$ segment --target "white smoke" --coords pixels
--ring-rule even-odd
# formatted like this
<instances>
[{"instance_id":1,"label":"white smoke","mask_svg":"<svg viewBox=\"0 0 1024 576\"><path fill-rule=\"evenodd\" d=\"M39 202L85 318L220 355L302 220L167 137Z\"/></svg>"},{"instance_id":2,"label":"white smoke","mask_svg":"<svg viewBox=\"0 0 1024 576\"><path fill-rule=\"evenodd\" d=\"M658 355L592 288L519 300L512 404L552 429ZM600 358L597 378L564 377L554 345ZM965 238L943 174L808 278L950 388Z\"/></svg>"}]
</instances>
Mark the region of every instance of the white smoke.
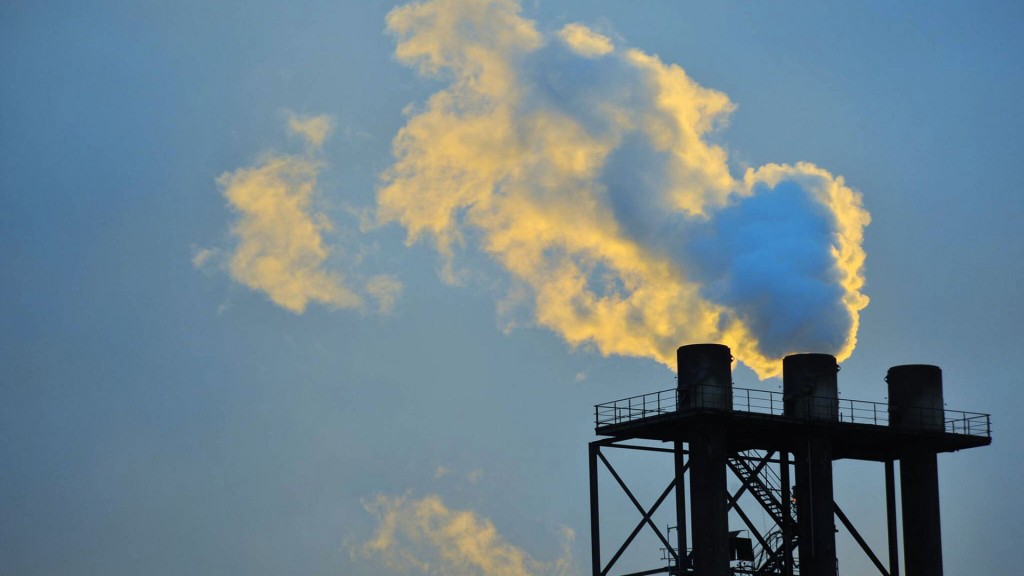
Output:
<instances>
[{"instance_id":1,"label":"white smoke","mask_svg":"<svg viewBox=\"0 0 1024 576\"><path fill-rule=\"evenodd\" d=\"M480 248L506 269L511 279L510 294L526 294L535 322L560 334L571 344L593 343L602 353L651 357L672 366L674 348L683 343L711 341L730 345L735 356L763 377L779 374L782 355L804 351L829 352L844 360L855 348L859 311L864 308L862 233L869 220L858 194L828 172L810 164L768 165L736 177L730 171L725 150L707 140L735 108L725 94L698 85L680 68L641 51L616 45L607 37L577 22L547 34L522 16L516 0L432 0L396 8L388 16L388 30L397 38L396 57L422 74L448 84L414 112L394 140L395 161L378 192L377 219L405 226L409 241L430 240L449 265L467 244Z\"/></svg>"}]
</instances>

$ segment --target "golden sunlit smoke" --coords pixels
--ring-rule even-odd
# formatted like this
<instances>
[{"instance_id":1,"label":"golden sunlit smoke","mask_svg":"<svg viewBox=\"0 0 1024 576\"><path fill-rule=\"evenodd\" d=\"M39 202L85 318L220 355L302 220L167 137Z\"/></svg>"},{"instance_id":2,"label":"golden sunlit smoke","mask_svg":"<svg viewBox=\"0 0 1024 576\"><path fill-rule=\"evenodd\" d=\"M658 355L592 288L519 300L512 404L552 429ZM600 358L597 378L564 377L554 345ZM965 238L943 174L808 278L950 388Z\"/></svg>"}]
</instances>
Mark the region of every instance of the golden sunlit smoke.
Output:
<instances>
[{"instance_id":1,"label":"golden sunlit smoke","mask_svg":"<svg viewBox=\"0 0 1024 576\"><path fill-rule=\"evenodd\" d=\"M398 60L449 84L414 111L393 142L395 161L378 192L377 220L404 225L410 242L431 240L445 260L446 279L453 280L452 263L460 249L479 246L511 274L510 299L498 307L504 314L525 296L537 324L550 328L574 345L592 344L603 353L652 357L672 367L675 347L688 342L711 341L729 344L737 358L764 377L779 374L782 355L804 351L830 352L845 360L855 345L859 311L864 307L862 231L869 219L858 194L832 175L810 164L764 166L736 180L730 173L725 150L707 140L735 108L726 95L699 85L680 68L639 50L616 47L608 38L580 24L570 24L550 36L543 35L512 0L434 0L397 8L388 15L388 30L396 36ZM777 203L791 202L810 227L814 250L797 249L803 260L790 259L784 245L771 246L773 239L788 232L744 226L751 243L723 251L708 244L715 238L731 238L731 224L756 195L758 211L774 215ZM714 254L734 256L734 266L722 266ZM797 310L808 301L818 309Z\"/></svg>"},{"instance_id":2,"label":"golden sunlit smoke","mask_svg":"<svg viewBox=\"0 0 1024 576\"><path fill-rule=\"evenodd\" d=\"M567 576L575 573L569 548L573 538L571 530L564 530L565 541L562 557L552 562L539 562L521 549L505 541L490 521L471 511L450 509L436 496L428 496L418 500L407 497L394 498L381 495L371 501L363 503L366 509L377 517L378 525L373 539L363 544L358 552L367 557L375 558L393 571L415 571L425 574L456 574L468 576Z\"/></svg>"},{"instance_id":3,"label":"golden sunlit smoke","mask_svg":"<svg viewBox=\"0 0 1024 576\"><path fill-rule=\"evenodd\" d=\"M388 315L392 313L403 288L402 284L396 279L390 276L384 275L378 275L370 278L366 283L365 290L368 295L377 301L377 306L379 314Z\"/></svg>"},{"instance_id":4,"label":"golden sunlit smoke","mask_svg":"<svg viewBox=\"0 0 1024 576\"><path fill-rule=\"evenodd\" d=\"M288 121L288 127L291 132L301 136L306 139L307 143L314 148L320 148L332 130L332 123L330 117L325 115L308 116L292 114L289 114Z\"/></svg>"},{"instance_id":5,"label":"golden sunlit smoke","mask_svg":"<svg viewBox=\"0 0 1024 576\"><path fill-rule=\"evenodd\" d=\"M339 308L362 308L365 299L349 287L339 273L324 268L331 251L324 241L324 233L331 231L333 226L327 216L312 207L317 191L317 178L322 166L316 156L332 125L327 116L290 116L288 122L290 130L304 139L308 147L304 155L267 155L254 167L241 169L225 174L218 179L230 204L241 216L231 230L238 242L229 259L229 272L235 280L255 290L263 292L275 303L295 313L302 313L311 301ZM379 311L386 313L392 309L402 287L397 281L386 276L370 278L365 289L368 295L377 301ZM204 248L196 254L193 264L198 267L205 265L215 252Z\"/></svg>"},{"instance_id":6,"label":"golden sunlit smoke","mask_svg":"<svg viewBox=\"0 0 1024 576\"><path fill-rule=\"evenodd\" d=\"M572 23L564 26L559 33L559 37L577 53L584 56L591 57L601 56L609 53L613 51L614 47L609 38L593 31L586 27L579 24Z\"/></svg>"}]
</instances>

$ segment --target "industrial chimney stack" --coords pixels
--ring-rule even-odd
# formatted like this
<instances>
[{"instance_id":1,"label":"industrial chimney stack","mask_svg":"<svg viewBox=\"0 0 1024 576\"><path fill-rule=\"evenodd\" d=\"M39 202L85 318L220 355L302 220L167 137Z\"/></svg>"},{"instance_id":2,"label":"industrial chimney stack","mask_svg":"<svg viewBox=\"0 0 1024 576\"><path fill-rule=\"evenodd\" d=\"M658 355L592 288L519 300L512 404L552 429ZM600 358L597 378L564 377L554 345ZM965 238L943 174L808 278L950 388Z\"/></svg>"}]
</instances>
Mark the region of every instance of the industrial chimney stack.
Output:
<instances>
[{"instance_id":1,"label":"industrial chimney stack","mask_svg":"<svg viewBox=\"0 0 1024 576\"><path fill-rule=\"evenodd\" d=\"M838 576L836 542L839 525L852 537L883 576L899 576L894 463L900 464L904 557L907 576L942 576L937 454L991 444L990 415L948 410L943 405L941 369L927 365L893 366L887 374L889 404L840 398L836 357L826 354L793 354L783 359L783 392L737 388L732 381L730 348L720 344L691 344L677 349L678 387L595 405L595 431L602 438L590 443L591 524L593 576L616 576L615 566L640 531L648 528L661 540L664 566L627 572L631 576L664 573L695 576L770 575ZM842 458L884 463L886 481L888 564L883 563L841 508L833 486L833 462ZM611 447L673 454L675 473L661 497L647 509L639 502L602 452ZM642 515L636 527L605 563L601 544L599 468L606 467ZM650 518L672 492L675 496L675 537L671 540ZM763 534L740 504L754 500L775 526ZM730 471L740 482L740 491L730 494L727 481ZM730 517L743 521L742 527L730 526ZM685 489L689 473L689 511Z\"/></svg>"}]
</instances>

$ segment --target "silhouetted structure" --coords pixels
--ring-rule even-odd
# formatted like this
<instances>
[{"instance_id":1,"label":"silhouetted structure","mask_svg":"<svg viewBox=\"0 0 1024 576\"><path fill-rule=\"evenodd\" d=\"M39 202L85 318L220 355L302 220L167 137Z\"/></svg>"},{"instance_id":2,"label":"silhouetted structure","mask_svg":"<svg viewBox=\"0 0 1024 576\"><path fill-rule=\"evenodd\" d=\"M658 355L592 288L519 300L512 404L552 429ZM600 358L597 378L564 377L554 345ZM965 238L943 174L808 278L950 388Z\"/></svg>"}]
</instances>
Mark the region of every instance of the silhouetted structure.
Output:
<instances>
[{"instance_id":1,"label":"silhouetted structure","mask_svg":"<svg viewBox=\"0 0 1024 576\"><path fill-rule=\"evenodd\" d=\"M715 344L696 344L678 348L678 388L595 405L596 434L606 437L589 444L593 576L609 576L624 552L644 528L649 527L662 542L665 564L628 574L634 576L662 573L725 576L735 574L837 576L836 519L842 524L884 576L899 576L894 463L899 460L906 576L942 576L941 538L936 454L991 444L990 415L943 409L941 369L925 365L895 366L887 374L889 404L839 399L836 359L827 354L797 354L783 359L783 393L732 387L730 348ZM833 494L832 462L843 458L883 462L886 482L888 566L884 565L836 503ZM652 507L644 508L602 452L609 447L672 454L675 475ZM602 463L643 517L607 563L601 557L599 468ZM754 497L776 526L762 534L738 503L745 493ZM661 532L651 517L674 491L676 531ZM729 531L729 511L734 511L756 542ZM739 490L732 494L726 486L729 470L742 482ZM671 447L633 443L629 440L651 440L669 443ZM690 499L688 503L684 488L688 472Z\"/></svg>"}]
</instances>

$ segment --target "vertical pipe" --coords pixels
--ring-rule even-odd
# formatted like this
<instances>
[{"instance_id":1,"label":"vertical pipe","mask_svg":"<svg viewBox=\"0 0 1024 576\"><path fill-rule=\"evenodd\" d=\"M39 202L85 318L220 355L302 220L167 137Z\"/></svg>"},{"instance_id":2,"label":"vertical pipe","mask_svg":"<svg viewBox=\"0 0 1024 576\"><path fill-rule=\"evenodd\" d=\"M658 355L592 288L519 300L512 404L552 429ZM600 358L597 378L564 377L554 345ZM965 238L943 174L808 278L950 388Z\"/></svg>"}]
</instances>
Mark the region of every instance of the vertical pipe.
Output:
<instances>
[{"instance_id":1,"label":"vertical pipe","mask_svg":"<svg viewBox=\"0 0 1024 576\"><path fill-rule=\"evenodd\" d=\"M781 528L783 539L783 567L782 572L783 576L793 576L793 559L792 550L789 544L791 541L790 527L792 516L791 506L792 502L790 474L790 463L788 450L784 450L780 452L780 480L782 485L781 490L783 517L783 522Z\"/></svg>"},{"instance_id":2,"label":"vertical pipe","mask_svg":"<svg viewBox=\"0 0 1024 576\"><path fill-rule=\"evenodd\" d=\"M728 540L728 516L725 437L725 427L719 423L705 423L695 427L690 445L690 479L693 561L694 573L702 576L731 576Z\"/></svg>"},{"instance_id":3,"label":"vertical pipe","mask_svg":"<svg viewBox=\"0 0 1024 576\"><path fill-rule=\"evenodd\" d=\"M593 441L589 446L590 501L591 533L592 573L593 576L601 576L602 569L600 555L599 499L598 486L598 458L599 446Z\"/></svg>"},{"instance_id":4,"label":"vertical pipe","mask_svg":"<svg viewBox=\"0 0 1024 576\"><path fill-rule=\"evenodd\" d=\"M937 453L923 445L908 450L900 459L900 474L905 576L943 576L940 521ZM890 426L924 436L945 433L944 423L941 368L929 365L903 365L890 368L887 375L889 398Z\"/></svg>"},{"instance_id":5,"label":"vertical pipe","mask_svg":"<svg viewBox=\"0 0 1024 576\"><path fill-rule=\"evenodd\" d=\"M727 468L726 429L719 417L732 409L731 352L727 346L715 344L696 344L680 347L677 351L680 409L716 413L695 426L691 431L689 460L690 464L691 532L694 572L702 576L731 576L728 535Z\"/></svg>"},{"instance_id":6,"label":"vertical pipe","mask_svg":"<svg viewBox=\"0 0 1024 576\"><path fill-rule=\"evenodd\" d=\"M684 443L677 439L674 443L676 506L677 540L678 561L677 565L678 573L683 574L689 567L687 553L687 523L685 493L685 472Z\"/></svg>"},{"instance_id":7,"label":"vertical pipe","mask_svg":"<svg viewBox=\"0 0 1024 576\"><path fill-rule=\"evenodd\" d=\"M901 495L903 513L904 559L907 576L943 576L941 545L941 535L939 511L939 493L937 477L937 458L935 452L916 451L916 453L903 456L900 461Z\"/></svg>"},{"instance_id":8,"label":"vertical pipe","mask_svg":"<svg viewBox=\"0 0 1024 576\"><path fill-rule=\"evenodd\" d=\"M796 458L798 537L800 568L802 574L812 574L816 576L837 576L836 560L834 499L832 478L831 442L829 438L809 436L804 439L803 444L796 452Z\"/></svg>"},{"instance_id":9,"label":"vertical pipe","mask_svg":"<svg viewBox=\"0 0 1024 576\"><path fill-rule=\"evenodd\" d=\"M886 499L887 511L888 548L889 560L889 570L890 576L899 576L899 557L897 535L897 520L894 464L892 460L886 460L885 465Z\"/></svg>"},{"instance_id":10,"label":"vertical pipe","mask_svg":"<svg viewBox=\"0 0 1024 576\"><path fill-rule=\"evenodd\" d=\"M806 421L805 431L795 452L795 466L797 493L798 542L801 573L819 576L837 576L832 459L832 444L826 430L814 427L812 423L831 424L838 420L838 392L837 381L838 365L835 357L825 354L794 354L783 359L784 414L789 417Z\"/></svg>"}]
</instances>

